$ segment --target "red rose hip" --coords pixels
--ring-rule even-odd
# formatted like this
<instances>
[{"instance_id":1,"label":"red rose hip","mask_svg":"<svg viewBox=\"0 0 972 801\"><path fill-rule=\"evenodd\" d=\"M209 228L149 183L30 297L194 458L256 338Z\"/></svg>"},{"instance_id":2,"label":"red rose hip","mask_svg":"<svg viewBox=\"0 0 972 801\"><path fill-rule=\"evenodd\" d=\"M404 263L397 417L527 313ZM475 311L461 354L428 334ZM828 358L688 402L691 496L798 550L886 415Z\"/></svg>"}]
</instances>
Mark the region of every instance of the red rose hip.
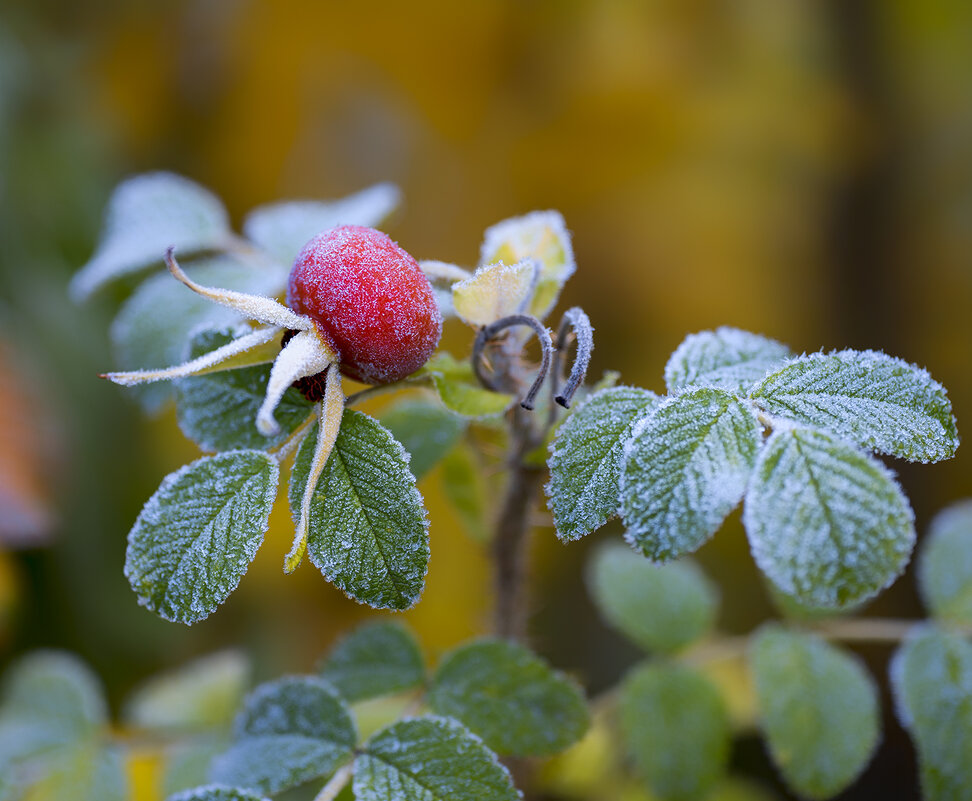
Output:
<instances>
[{"instance_id":1,"label":"red rose hip","mask_svg":"<svg viewBox=\"0 0 972 801\"><path fill-rule=\"evenodd\" d=\"M286 303L292 310L313 319L320 333L339 354L342 372L352 379L370 384L390 383L410 375L426 362L437 345L441 334L442 320L431 286L415 259L383 233L365 226L339 226L318 235L307 243L297 257L289 277Z\"/></svg>"}]
</instances>

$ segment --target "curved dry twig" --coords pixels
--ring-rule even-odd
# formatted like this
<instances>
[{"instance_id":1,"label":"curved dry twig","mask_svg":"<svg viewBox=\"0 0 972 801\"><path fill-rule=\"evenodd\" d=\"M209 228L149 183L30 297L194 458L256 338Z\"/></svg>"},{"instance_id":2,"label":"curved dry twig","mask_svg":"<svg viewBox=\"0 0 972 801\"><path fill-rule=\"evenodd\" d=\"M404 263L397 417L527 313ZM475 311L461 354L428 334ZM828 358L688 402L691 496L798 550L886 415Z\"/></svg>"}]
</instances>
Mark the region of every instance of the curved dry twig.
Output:
<instances>
[{"instance_id":1,"label":"curved dry twig","mask_svg":"<svg viewBox=\"0 0 972 801\"><path fill-rule=\"evenodd\" d=\"M558 332L552 372L552 392L555 402L564 408L568 408L574 394L584 380L589 364L593 347L593 329L585 312L579 307L572 307L563 314ZM573 332L576 344L574 361L567 381L562 390L557 393L557 385L560 376L559 367L560 354L567 349L570 333Z\"/></svg>"},{"instance_id":2,"label":"curved dry twig","mask_svg":"<svg viewBox=\"0 0 972 801\"><path fill-rule=\"evenodd\" d=\"M473 348L472 363L476 376L484 386L495 391L501 391L492 376L484 370L482 358L487 344L505 329L516 326L528 326L536 334L542 350L541 364L536 378L521 402L521 406L527 410L533 410L536 397L549 371L553 355L553 344L549 332L537 318L524 314L515 314L503 318L481 328L477 334Z\"/></svg>"}]
</instances>

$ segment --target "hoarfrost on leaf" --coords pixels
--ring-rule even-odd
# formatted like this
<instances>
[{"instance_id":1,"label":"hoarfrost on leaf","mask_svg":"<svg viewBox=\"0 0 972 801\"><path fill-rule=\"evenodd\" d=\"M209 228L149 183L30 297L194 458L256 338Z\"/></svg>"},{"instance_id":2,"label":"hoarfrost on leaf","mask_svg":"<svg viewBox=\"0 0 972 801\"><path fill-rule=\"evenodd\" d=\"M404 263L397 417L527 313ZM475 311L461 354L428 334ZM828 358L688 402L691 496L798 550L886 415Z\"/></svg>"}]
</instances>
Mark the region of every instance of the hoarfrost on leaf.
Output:
<instances>
[{"instance_id":1,"label":"hoarfrost on leaf","mask_svg":"<svg viewBox=\"0 0 972 801\"><path fill-rule=\"evenodd\" d=\"M211 771L211 778L215 781L274 794L314 778L328 776L351 758L357 735L349 710L334 688L323 679L311 676L292 676L261 685L247 699L234 725L234 743L229 750L215 759Z\"/></svg>"},{"instance_id":2,"label":"hoarfrost on leaf","mask_svg":"<svg viewBox=\"0 0 972 801\"><path fill-rule=\"evenodd\" d=\"M849 444L820 431L798 428L775 431L763 448L747 490L743 521L757 565L784 592L813 607L843 607L869 598L891 583L905 568L915 540L913 514L907 500L891 473L881 463Z\"/></svg>"},{"instance_id":3,"label":"hoarfrost on leaf","mask_svg":"<svg viewBox=\"0 0 972 801\"><path fill-rule=\"evenodd\" d=\"M695 550L710 538L741 499L754 464L761 440L761 427L751 410L727 392L712 388L697 388L667 399L648 417L638 424L626 446L620 485L620 514L627 529L625 536L629 543L653 561L665 562Z\"/></svg>"},{"instance_id":4,"label":"hoarfrost on leaf","mask_svg":"<svg viewBox=\"0 0 972 801\"><path fill-rule=\"evenodd\" d=\"M733 393L744 394L771 369L782 364L792 354L786 346L774 340L730 327L721 327L713 331L705 331L689 335L672 354L665 368L665 381L670 393L696 385L717 387Z\"/></svg>"},{"instance_id":5,"label":"hoarfrost on leaf","mask_svg":"<svg viewBox=\"0 0 972 801\"><path fill-rule=\"evenodd\" d=\"M355 761L353 787L354 797L360 801L518 801L520 795L514 787L508 771L478 737L454 720L427 716L399 721L375 734L365 745L362 753Z\"/></svg>"},{"instance_id":6,"label":"hoarfrost on leaf","mask_svg":"<svg viewBox=\"0 0 972 801\"><path fill-rule=\"evenodd\" d=\"M814 354L798 358L765 378L752 391L749 396L767 413L826 430L868 449L914 461L933 462L953 456L958 445L956 424L945 389L924 370L899 359L878 352L846 350L829 354Z\"/></svg>"},{"instance_id":7,"label":"hoarfrost on leaf","mask_svg":"<svg viewBox=\"0 0 972 801\"><path fill-rule=\"evenodd\" d=\"M759 705L761 722L773 760L790 788L801 797L827 799L841 792L861 774L872 757L880 736L880 710L876 685L861 663L852 655L814 636L790 631L772 624L762 628L751 643L750 658Z\"/></svg>"},{"instance_id":8,"label":"hoarfrost on leaf","mask_svg":"<svg viewBox=\"0 0 972 801\"><path fill-rule=\"evenodd\" d=\"M648 414L661 402L657 395L639 388L622 386L605 389L592 396L574 411L559 429L551 447L551 455L548 461L551 479L547 487L548 505L552 513L558 537L565 541L577 540L598 528L617 513L619 502L619 483L624 446L635 423Z\"/></svg>"},{"instance_id":9,"label":"hoarfrost on leaf","mask_svg":"<svg viewBox=\"0 0 972 801\"><path fill-rule=\"evenodd\" d=\"M356 411L345 410L337 440L311 499L307 553L326 578L354 599L377 608L404 610L416 603L424 587L429 558L428 523L422 498L408 465L409 455L387 430L371 417ZM296 521L299 515L318 432L317 426L302 443L295 460L289 488L290 507Z\"/></svg>"},{"instance_id":10,"label":"hoarfrost on leaf","mask_svg":"<svg viewBox=\"0 0 972 801\"><path fill-rule=\"evenodd\" d=\"M540 263L534 259L528 259L515 264L493 263L480 266L471 277L452 284L452 305L457 316L465 323L475 327L488 325L510 315L523 313L535 290L540 272Z\"/></svg>"},{"instance_id":11,"label":"hoarfrost on leaf","mask_svg":"<svg viewBox=\"0 0 972 801\"><path fill-rule=\"evenodd\" d=\"M81 302L108 282L162 261L166 248L174 247L184 254L220 248L233 238L227 214L220 200L203 187L181 176L164 172L157 172L134 176L118 185L109 200L104 226L96 252L73 278L70 287L72 298Z\"/></svg>"},{"instance_id":12,"label":"hoarfrost on leaf","mask_svg":"<svg viewBox=\"0 0 972 801\"><path fill-rule=\"evenodd\" d=\"M530 756L546 756L558 753L580 739L588 728L589 716L582 691L577 685L521 645L501 640L484 640L458 647L443 659L432 680L429 692L429 704L437 713L458 719L483 739L490 748L503 755Z\"/></svg>"},{"instance_id":13,"label":"hoarfrost on leaf","mask_svg":"<svg viewBox=\"0 0 972 801\"><path fill-rule=\"evenodd\" d=\"M923 599L932 616L946 622L961 625L972 625L972 500L966 500L946 508L933 519L929 532L922 544L918 567L919 588Z\"/></svg>"},{"instance_id":14,"label":"hoarfrost on leaf","mask_svg":"<svg viewBox=\"0 0 972 801\"><path fill-rule=\"evenodd\" d=\"M346 700L353 702L413 688L423 683L425 675L423 658L414 636L402 624L386 621L364 624L338 642L322 666L320 674L334 685Z\"/></svg>"},{"instance_id":15,"label":"hoarfrost on leaf","mask_svg":"<svg viewBox=\"0 0 972 801\"><path fill-rule=\"evenodd\" d=\"M208 617L235 589L263 541L279 478L277 463L265 453L249 450L231 451L200 459L167 476L157 491L145 505L129 535L124 572L141 603L167 620L190 624Z\"/></svg>"},{"instance_id":16,"label":"hoarfrost on leaf","mask_svg":"<svg viewBox=\"0 0 972 801\"><path fill-rule=\"evenodd\" d=\"M245 789L216 784L210 784L183 791L169 797L166 801L270 801L259 794L252 793Z\"/></svg>"}]
</instances>

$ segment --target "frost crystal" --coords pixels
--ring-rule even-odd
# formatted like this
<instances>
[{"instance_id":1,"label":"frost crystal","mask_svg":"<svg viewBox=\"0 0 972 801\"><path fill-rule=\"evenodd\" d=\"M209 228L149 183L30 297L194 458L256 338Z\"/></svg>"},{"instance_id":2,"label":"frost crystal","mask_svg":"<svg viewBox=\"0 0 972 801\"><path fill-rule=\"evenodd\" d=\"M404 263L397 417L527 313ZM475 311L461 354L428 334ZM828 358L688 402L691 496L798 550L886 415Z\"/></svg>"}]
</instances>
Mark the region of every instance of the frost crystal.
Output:
<instances>
[{"instance_id":1,"label":"frost crystal","mask_svg":"<svg viewBox=\"0 0 972 801\"><path fill-rule=\"evenodd\" d=\"M721 327L714 331L706 331L689 335L672 354L665 368L665 381L670 393L695 385L713 386L735 393L744 394L771 369L779 365L790 356L790 351L785 345L770 339L731 327Z\"/></svg>"}]
</instances>

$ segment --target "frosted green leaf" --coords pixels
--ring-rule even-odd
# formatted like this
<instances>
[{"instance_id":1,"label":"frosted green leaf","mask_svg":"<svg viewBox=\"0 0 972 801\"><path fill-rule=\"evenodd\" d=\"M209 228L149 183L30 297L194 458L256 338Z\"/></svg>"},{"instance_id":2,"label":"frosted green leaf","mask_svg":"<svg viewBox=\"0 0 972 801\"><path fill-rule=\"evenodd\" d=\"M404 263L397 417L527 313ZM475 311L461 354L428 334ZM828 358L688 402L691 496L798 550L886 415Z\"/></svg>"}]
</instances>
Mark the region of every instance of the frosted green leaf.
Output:
<instances>
[{"instance_id":1,"label":"frosted green leaf","mask_svg":"<svg viewBox=\"0 0 972 801\"><path fill-rule=\"evenodd\" d=\"M19 658L4 674L2 700L0 704L0 767L18 760L54 751L90 737L107 723L107 709L100 682L87 666L70 654L53 651L38 651Z\"/></svg>"},{"instance_id":2,"label":"frosted green leaf","mask_svg":"<svg viewBox=\"0 0 972 801\"><path fill-rule=\"evenodd\" d=\"M310 507L308 555L324 576L352 598L377 608L406 609L416 603L423 589L429 558L428 524L422 498L408 466L408 454L384 427L364 413L345 410L337 440L315 490ZM293 466L289 495L292 514L298 518L317 435L317 426L302 443Z\"/></svg>"},{"instance_id":3,"label":"frosted green leaf","mask_svg":"<svg viewBox=\"0 0 972 801\"><path fill-rule=\"evenodd\" d=\"M442 462L441 479L443 493L459 519L463 532L477 542L488 542L490 535L487 509L489 502L489 494L485 479L472 450L466 442L461 442L445 456Z\"/></svg>"},{"instance_id":4,"label":"frosted green leaf","mask_svg":"<svg viewBox=\"0 0 972 801\"><path fill-rule=\"evenodd\" d=\"M328 776L351 758L357 737L354 723L344 702L328 682L314 676L294 676L261 685L247 699L234 725L235 742L229 750L215 759L211 771L212 780L272 794L298 785L310 779Z\"/></svg>"},{"instance_id":5,"label":"frosted green leaf","mask_svg":"<svg viewBox=\"0 0 972 801\"><path fill-rule=\"evenodd\" d=\"M743 520L757 565L783 592L810 606L844 607L868 598L893 582L907 564L915 539L913 514L907 500L891 474L882 464L859 450L824 433L806 429L776 430L762 450L747 491Z\"/></svg>"},{"instance_id":6,"label":"frosted green leaf","mask_svg":"<svg viewBox=\"0 0 972 801\"><path fill-rule=\"evenodd\" d=\"M245 236L265 250L282 264L290 267L303 247L313 236L340 225L356 225L374 227L387 217L400 203L402 193L394 184L380 183L338 200L325 202L308 200L290 201L261 206L251 212L244 221L243 230Z\"/></svg>"},{"instance_id":7,"label":"frosted green leaf","mask_svg":"<svg viewBox=\"0 0 972 801\"><path fill-rule=\"evenodd\" d=\"M880 710L876 685L861 663L850 654L814 636L790 631L776 625L766 625L758 632L751 644L750 659L761 717L761 723L772 758L790 789L803 798L826 799L840 793L861 774L873 755L880 735Z\"/></svg>"},{"instance_id":8,"label":"frosted green leaf","mask_svg":"<svg viewBox=\"0 0 972 801\"><path fill-rule=\"evenodd\" d=\"M117 186L108 202L104 226L96 252L74 277L70 286L71 295L77 301L84 300L106 283L156 263L161 264L166 249L173 246L182 255L202 250L218 249L228 243L232 235L227 214L219 199L202 187L187 179L170 173L158 172L135 176L124 181Z\"/></svg>"},{"instance_id":9,"label":"frosted green leaf","mask_svg":"<svg viewBox=\"0 0 972 801\"><path fill-rule=\"evenodd\" d=\"M661 401L655 394L640 388L622 386L606 389L591 397L574 411L560 427L550 449L549 465L551 478L546 490L558 537L564 541L577 540L597 529L618 512L619 486L623 449L635 423L656 408Z\"/></svg>"},{"instance_id":10,"label":"frosted green leaf","mask_svg":"<svg viewBox=\"0 0 972 801\"><path fill-rule=\"evenodd\" d=\"M458 362L450 354L442 352L435 355L421 368L419 374L431 376L435 389L443 403L454 412L467 417L480 418L499 414L506 410L515 400L512 396L487 390L478 383L471 366L467 361Z\"/></svg>"},{"instance_id":11,"label":"frosted green leaf","mask_svg":"<svg viewBox=\"0 0 972 801\"><path fill-rule=\"evenodd\" d=\"M926 606L933 616L944 621L961 625L972 625L972 501L967 500L951 506L941 512L933 519L927 536L923 542L918 567L919 588Z\"/></svg>"},{"instance_id":12,"label":"frosted green leaf","mask_svg":"<svg viewBox=\"0 0 972 801\"><path fill-rule=\"evenodd\" d=\"M424 663L418 644L410 631L400 624L391 622L376 622L363 625L337 643L322 666L321 674L334 685L344 698L352 702L405 690L422 685L425 673Z\"/></svg>"},{"instance_id":13,"label":"frosted green leaf","mask_svg":"<svg viewBox=\"0 0 972 801\"><path fill-rule=\"evenodd\" d=\"M761 427L750 409L727 392L710 388L698 388L666 400L648 417L638 424L625 447L620 486L620 513L627 530L625 536L629 543L655 562L664 562L694 551L710 538L741 499L761 442Z\"/></svg>"},{"instance_id":14,"label":"frosted green leaf","mask_svg":"<svg viewBox=\"0 0 972 801\"><path fill-rule=\"evenodd\" d=\"M456 721L432 717L421 717L397 722L377 733L367 742L355 763L353 786L354 796L359 801L518 801L520 795L514 787L509 773L482 741Z\"/></svg>"},{"instance_id":15,"label":"frosted green leaf","mask_svg":"<svg viewBox=\"0 0 972 801\"><path fill-rule=\"evenodd\" d=\"M42 778L31 786L26 796L32 801L125 801L129 798L129 788L122 753L117 748L103 748L89 743L75 749L47 765Z\"/></svg>"},{"instance_id":16,"label":"frosted green leaf","mask_svg":"<svg viewBox=\"0 0 972 801\"><path fill-rule=\"evenodd\" d=\"M725 771L728 760L730 741L729 716L719 692L705 677L689 667L665 662L653 662L636 669L622 683L618 705L624 745L652 793L667 801L702 798L715 784Z\"/></svg>"},{"instance_id":17,"label":"frosted green leaf","mask_svg":"<svg viewBox=\"0 0 972 801\"><path fill-rule=\"evenodd\" d=\"M825 429L862 447L913 461L934 462L953 456L958 445L956 425L945 389L923 369L879 352L846 350L829 354L815 354L801 357L763 379L749 394L758 406L770 414Z\"/></svg>"},{"instance_id":18,"label":"frosted green leaf","mask_svg":"<svg viewBox=\"0 0 972 801\"><path fill-rule=\"evenodd\" d=\"M416 478L421 478L438 463L455 444L465 431L466 424L463 418L445 408L439 403L427 400L404 400L395 403L382 413L381 422L404 447L411 457L410 468Z\"/></svg>"},{"instance_id":19,"label":"frosted green leaf","mask_svg":"<svg viewBox=\"0 0 972 801\"><path fill-rule=\"evenodd\" d=\"M694 562L682 560L662 566L657 566L620 544L606 544L595 551L588 574L588 585L598 609L610 625L647 651L676 652L705 635L713 628L717 611L718 599L717 589Z\"/></svg>"},{"instance_id":20,"label":"frosted green leaf","mask_svg":"<svg viewBox=\"0 0 972 801\"><path fill-rule=\"evenodd\" d=\"M256 417L265 397L272 365L268 364L220 371L176 381L178 422L183 433L205 451L221 451L239 449L267 450L281 445L312 414L313 406L296 388L288 388L273 414L281 430L268 438L256 428ZM195 358L231 342L236 336L229 330L199 332L192 340L189 357Z\"/></svg>"},{"instance_id":21,"label":"frosted green leaf","mask_svg":"<svg viewBox=\"0 0 972 801\"><path fill-rule=\"evenodd\" d=\"M190 624L208 617L235 589L263 541L276 492L279 472L276 462L264 453L255 451L231 451L198 460L169 475L145 505L129 535L124 572L141 604L168 620Z\"/></svg>"},{"instance_id":22,"label":"frosted green leaf","mask_svg":"<svg viewBox=\"0 0 972 801\"><path fill-rule=\"evenodd\" d=\"M430 685L429 704L437 713L458 719L481 737L490 748L504 755L529 756L546 756L560 752L581 738L588 728L589 717L583 693L575 683L549 666L529 650L515 643L497 640L484 640L458 647L442 660Z\"/></svg>"},{"instance_id":23,"label":"frosted green leaf","mask_svg":"<svg viewBox=\"0 0 972 801\"><path fill-rule=\"evenodd\" d=\"M730 327L721 327L713 331L706 331L689 335L672 354L665 368L665 381L670 393L695 385L718 387L732 393L744 394L771 369L782 364L791 354L786 346L774 340Z\"/></svg>"},{"instance_id":24,"label":"frosted green leaf","mask_svg":"<svg viewBox=\"0 0 972 801\"><path fill-rule=\"evenodd\" d=\"M972 797L972 645L960 636L944 632L929 626L920 629L906 640L893 659L890 672L899 720L909 730L917 748L923 798L927 801L969 801Z\"/></svg>"},{"instance_id":25,"label":"frosted green leaf","mask_svg":"<svg viewBox=\"0 0 972 801\"><path fill-rule=\"evenodd\" d=\"M259 794L250 792L244 789L215 784L210 784L183 791L169 797L166 801L269 801Z\"/></svg>"},{"instance_id":26,"label":"frosted green leaf","mask_svg":"<svg viewBox=\"0 0 972 801\"><path fill-rule=\"evenodd\" d=\"M238 324L243 319L238 312L202 297L165 272L146 278L123 304L111 325L111 339L117 364L123 371L166 367L184 362L194 335L208 328L224 328ZM286 276L279 271L226 255L192 262L186 266L186 272L198 283L260 295L276 295L283 291ZM157 412L172 395L172 387L166 381L133 388L144 408L150 412Z\"/></svg>"},{"instance_id":27,"label":"frosted green leaf","mask_svg":"<svg viewBox=\"0 0 972 801\"><path fill-rule=\"evenodd\" d=\"M198 659L175 670L150 679L135 691L127 703L125 718L130 726L152 729L188 729L216 727L231 721L249 683L250 673L249 661L241 652L225 651Z\"/></svg>"}]
</instances>

